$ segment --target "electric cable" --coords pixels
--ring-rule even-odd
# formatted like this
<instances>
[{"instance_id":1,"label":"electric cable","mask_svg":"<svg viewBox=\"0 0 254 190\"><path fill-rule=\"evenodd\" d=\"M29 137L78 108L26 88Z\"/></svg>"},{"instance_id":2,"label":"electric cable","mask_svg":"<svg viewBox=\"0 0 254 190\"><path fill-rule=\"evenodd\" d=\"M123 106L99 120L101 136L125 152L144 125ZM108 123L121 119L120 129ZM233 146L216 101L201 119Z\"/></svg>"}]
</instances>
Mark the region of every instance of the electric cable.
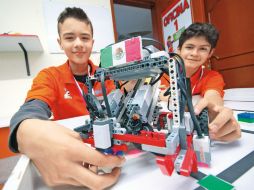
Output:
<instances>
[{"instance_id":1,"label":"electric cable","mask_svg":"<svg viewBox=\"0 0 254 190\"><path fill-rule=\"evenodd\" d=\"M124 83L120 85L120 88L127 84L129 81L125 81Z\"/></svg>"},{"instance_id":2,"label":"electric cable","mask_svg":"<svg viewBox=\"0 0 254 190\"><path fill-rule=\"evenodd\" d=\"M112 116L109 103L108 100L107 94L106 91L105 82L104 71L102 71L101 73L101 77L100 75L101 82L102 92L105 104L107 113L108 115L108 117L112 117Z\"/></svg>"},{"instance_id":3,"label":"electric cable","mask_svg":"<svg viewBox=\"0 0 254 190\"><path fill-rule=\"evenodd\" d=\"M153 86L155 84L160 80L164 73L161 73L155 80L150 82L150 85Z\"/></svg>"},{"instance_id":4,"label":"electric cable","mask_svg":"<svg viewBox=\"0 0 254 190\"><path fill-rule=\"evenodd\" d=\"M160 42L152 38L142 37L142 41L149 41L154 42L159 45L160 45L162 49L160 50L165 50L165 46Z\"/></svg>"}]
</instances>

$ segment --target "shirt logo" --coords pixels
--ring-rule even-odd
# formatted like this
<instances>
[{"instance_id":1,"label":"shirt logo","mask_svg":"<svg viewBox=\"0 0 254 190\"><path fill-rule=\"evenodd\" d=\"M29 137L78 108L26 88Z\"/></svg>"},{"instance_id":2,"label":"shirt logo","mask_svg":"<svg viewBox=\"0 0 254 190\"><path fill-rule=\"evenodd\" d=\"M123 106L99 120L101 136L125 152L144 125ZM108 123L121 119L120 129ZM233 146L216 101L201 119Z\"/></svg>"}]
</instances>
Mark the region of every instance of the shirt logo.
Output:
<instances>
[{"instance_id":1,"label":"shirt logo","mask_svg":"<svg viewBox=\"0 0 254 190\"><path fill-rule=\"evenodd\" d=\"M64 87L65 94L64 95L64 99L72 99L72 96L70 95L70 91L65 88Z\"/></svg>"}]
</instances>

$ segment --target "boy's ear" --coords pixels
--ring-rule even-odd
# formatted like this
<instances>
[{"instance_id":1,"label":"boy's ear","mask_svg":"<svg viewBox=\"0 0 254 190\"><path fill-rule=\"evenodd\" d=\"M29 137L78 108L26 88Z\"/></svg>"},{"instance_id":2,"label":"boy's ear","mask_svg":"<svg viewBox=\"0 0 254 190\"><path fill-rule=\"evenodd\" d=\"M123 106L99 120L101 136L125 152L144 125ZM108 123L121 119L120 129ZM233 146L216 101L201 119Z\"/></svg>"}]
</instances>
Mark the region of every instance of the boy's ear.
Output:
<instances>
[{"instance_id":1,"label":"boy's ear","mask_svg":"<svg viewBox=\"0 0 254 190\"><path fill-rule=\"evenodd\" d=\"M178 46L176 52L178 54L180 54L180 48Z\"/></svg>"},{"instance_id":2,"label":"boy's ear","mask_svg":"<svg viewBox=\"0 0 254 190\"><path fill-rule=\"evenodd\" d=\"M215 48L211 49L211 50L209 54L208 58L209 60L214 53L215 49Z\"/></svg>"},{"instance_id":3,"label":"boy's ear","mask_svg":"<svg viewBox=\"0 0 254 190\"><path fill-rule=\"evenodd\" d=\"M60 38L57 38L57 42L58 42L60 48L63 50L62 45L61 47L61 42Z\"/></svg>"}]
</instances>

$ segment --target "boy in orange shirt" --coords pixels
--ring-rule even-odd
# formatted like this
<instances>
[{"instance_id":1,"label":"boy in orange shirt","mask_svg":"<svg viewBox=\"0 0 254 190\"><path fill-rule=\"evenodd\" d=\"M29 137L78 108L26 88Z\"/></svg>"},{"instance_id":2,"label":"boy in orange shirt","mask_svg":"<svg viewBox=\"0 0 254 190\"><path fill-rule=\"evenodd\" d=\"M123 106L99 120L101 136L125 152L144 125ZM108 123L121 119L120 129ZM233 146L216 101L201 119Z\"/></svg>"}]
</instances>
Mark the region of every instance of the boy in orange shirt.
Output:
<instances>
[{"instance_id":1,"label":"boy in orange shirt","mask_svg":"<svg viewBox=\"0 0 254 190\"><path fill-rule=\"evenodd\" d=\"M241 133L239 125L233 115L232 110L223 106L223 97L224 93L223 89L225 84L223 79L221 75L216 71L206 69L202 68L205 63L213 54L219 37L219 33L213 25L208 23L193 23L182 33L179 42L178 49L177 53L181 56L184 62L185 66L186 73L186 77L190 78L192 95L201 95L201 100L195 105L194 110L197 115L206 107L208 108L210 120L213 121L209 125L209 134L211 138L215 140L226 141L232 141L241 137ZM164 75L161 80L162 84L169 86L168 77ZM165 100L167 99L161 95L161 99Z\"/></svg>"},{"instance_id":2,"label":"boy in orange shirt","mask_svg":"<svg viewBox=\"0 0 254 190\"><path fill-rule=\"evenodd\" d=\"M59 37L58 42L68 58L65 64L56 67L52 67L42 70L34 80L31 90L27 94L26 102L22 105L20 109L13 117L10 124L11 128L10 140L9 141L10 147L13 151L25 154L32 160L40 172L47 185L52 186L67 184L78 186L85 186L91 189L103 189L114 184L120 175L120 171L119 167L126 160L122 157L109 155L105 155L90 147L83 143L79 134L60 125L48 119L52 116L56 120L79 116L88 114L82 94L87 92L87 88L85 84L86 77L94 74L96 67L89 59L91 54L94 41L93 38L93 28L90 20L82 9L73 7L74 8L67 8L58 16L58 29ZM111 173L99 175L97 173L97 166L105 166L114 168ZM100 93L98 90L99 84L95 83L94 86L95 95Z\"/></svg>"}]
</instances>

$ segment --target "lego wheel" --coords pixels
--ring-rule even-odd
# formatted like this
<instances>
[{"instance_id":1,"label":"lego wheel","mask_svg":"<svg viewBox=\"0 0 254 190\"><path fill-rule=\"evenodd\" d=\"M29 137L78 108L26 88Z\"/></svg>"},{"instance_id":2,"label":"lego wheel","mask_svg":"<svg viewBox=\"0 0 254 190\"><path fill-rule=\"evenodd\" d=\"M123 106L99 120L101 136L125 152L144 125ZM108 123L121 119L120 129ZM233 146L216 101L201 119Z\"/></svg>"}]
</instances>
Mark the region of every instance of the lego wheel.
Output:
<instances>
[{"instance_id":1,"label":"lego wheel","mask_svg":"<svg viewBox=\"0 0 254 190\"><path fill-rule=\"evenodd\" d=\"M209 122L208 113L208 109L206 108L204 109L203 109L201 113L197 116L197 119L198 121L203 134L208 136L209 135L209 131L208 126Z\"/></svg>"}]
</instances>

